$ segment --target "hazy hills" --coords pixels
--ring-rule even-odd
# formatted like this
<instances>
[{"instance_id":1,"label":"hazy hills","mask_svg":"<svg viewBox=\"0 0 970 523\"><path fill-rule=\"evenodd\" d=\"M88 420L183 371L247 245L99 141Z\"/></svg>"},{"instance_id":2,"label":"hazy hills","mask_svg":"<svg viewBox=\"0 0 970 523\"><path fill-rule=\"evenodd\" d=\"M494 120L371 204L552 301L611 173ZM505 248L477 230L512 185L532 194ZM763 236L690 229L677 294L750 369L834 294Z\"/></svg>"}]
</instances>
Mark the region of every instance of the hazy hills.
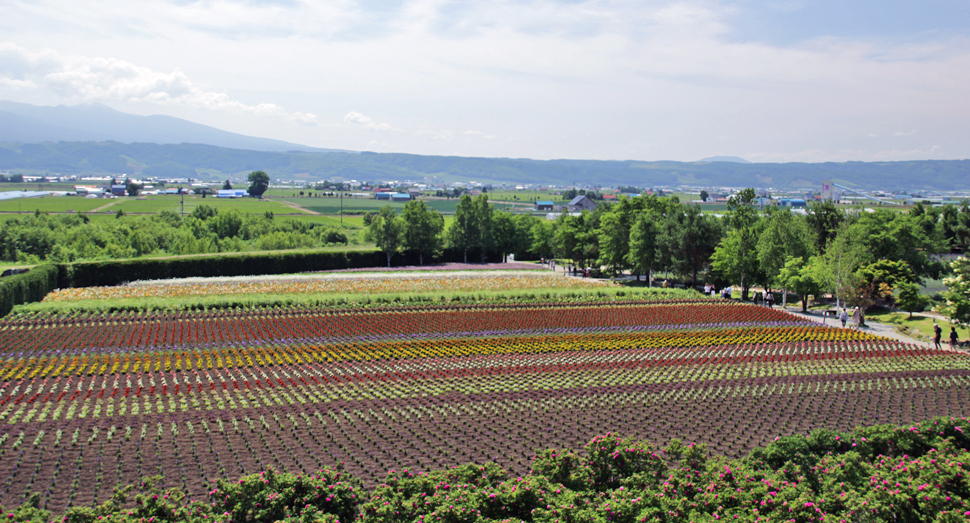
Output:
<instances>
[{"instance_id":1,"label":"hazy hills","mask_svg":"<svg viewBox=\"0 0 970 523\"><path fill-rule=\"evenodd\" d=\"M163 144L103 142L48 142L37 144L0 143L0 169L17 172L50 173L121 173L174 177L223 177L262 169L276 178L318 180L338 178L364 180L419 180L433 175L447 181L459 180L564 185L631 185L645 187L687 184L707 186L819 187L821 180L833 179L844 184L875 189L924 189L947 190L966 189L970 180L970 160L938 161L761 164L757 163L710 162L559 160L544 161L527 159L481 158L365 153L274 152L232 149L198 144Z\"/></svg>"},{"instance_id":2,"label":"hazy hills","mask_svg":"<svg viewBox=\"0 0 970 523\"><path fill-rule=\"evenodd\" d=\"M418 180L433 176L447 182L455 180L560 185L629 185L641 187L670 186L685 184L705 186L819 187L822 180L833 179L845 185L876 189L956 190L970 188L970 160L938 161L755 164L738 157L714 156L695 162L649 161L551 160L433 156L393 153L361 153L309 147L275 140L245 136L167 116L139 116L123 113L100 104L48 107L0 101L0 169L15 172L77 174L87 173L134 174L144 176L218 178L264 169L274 177L312 181L338 178L364 180Z\"/></svg>"},{"instance_id":3,"label":"hazy hills","mask_svg":"<svg viewBox=\"0 0 970 523\"><path fill-rule=\"evenodd\" d=\"M229 148L263 151L303 151L328 152L333 150L315 148L272 139L252 137L225 131L174 117L161 115L141 116L124 113L99 103L70 106L37 106L0 100L0 142L14 142L31 143L69 141L115 141L125 143L135 142L168 144L197 143Z\"/></svg>"}]
</instances>

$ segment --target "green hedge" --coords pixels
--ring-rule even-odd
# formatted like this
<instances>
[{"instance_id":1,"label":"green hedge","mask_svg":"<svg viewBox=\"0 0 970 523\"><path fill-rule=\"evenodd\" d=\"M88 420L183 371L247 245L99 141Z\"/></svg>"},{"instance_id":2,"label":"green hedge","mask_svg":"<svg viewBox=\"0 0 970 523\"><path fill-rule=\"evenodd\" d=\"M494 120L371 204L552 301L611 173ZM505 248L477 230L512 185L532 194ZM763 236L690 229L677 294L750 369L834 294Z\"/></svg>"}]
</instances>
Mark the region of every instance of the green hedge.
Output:
<instances>
[{"instance_id":1,"label":"green hedge","mask_svg":"<svg viewBox=\"0 0 970 523\"><path fill-rule=\"evenodd\" d=\"M27 273L0 278L0 316L5 316L12 310L15 305L40 301L50 292L58 287L58 281L59 269L54 265L42 265L33 268Z\"/></svg>"},{"instance_id":2,"label":"green hedge","mask_svg":"<svg viewBox=\"0 0 970 523\"><path fill-rule=\"evenodd\" d=\"M382 252L374 250L354 251L306 251L258 253L231 253L219 255L170 258L144 258L63 264L58 266L57 284L61 288L117 285L129 281L192 277L245 276L272 274L287 274L304 272L387 266L386 256ZM392 258L392 266L417 265L418 256L414 253L401 253ZM446 249L433 263L462 261L463 252ZM469 261L473 263L480 261L480 253L469 251ZM488 253L485 260L490 262L501 261L496 253Z\"/></svg>"}]
</instances>

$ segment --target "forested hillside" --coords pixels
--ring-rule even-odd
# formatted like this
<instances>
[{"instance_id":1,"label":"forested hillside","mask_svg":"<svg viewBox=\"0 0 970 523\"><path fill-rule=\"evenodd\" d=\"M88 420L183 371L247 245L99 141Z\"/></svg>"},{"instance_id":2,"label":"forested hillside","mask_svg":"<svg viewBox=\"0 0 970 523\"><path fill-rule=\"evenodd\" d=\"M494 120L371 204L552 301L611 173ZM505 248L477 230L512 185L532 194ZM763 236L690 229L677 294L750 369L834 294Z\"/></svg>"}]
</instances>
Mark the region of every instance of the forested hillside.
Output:
<instances>
[{"instance_id":1,"label":"forested hillside","mask_svg":"<svg viewBox=\"0 0 970 523\"><path fill-rule=\"evenodd\" d=\"M141 143L95 142L48 142L37 144L0 143L0 169L50 173L132 173L150 176L188 176L211 175L221 178L229 174L263 170L275 177L300 178L316 180L338 177L361 180L416 179L435 176L490 182L532 183L561 185L578 184L653 186L672 186L680 184L769 187L795 187L818 186L822 180L833 179L846 185L885 190L902 189L956 190L965 187L970 178L970 160L885 162L750 164L723 162L548 160L432 156L392 153L366 153L264 152L191 144L165 145Z\"/></svg>"}]
</instances>

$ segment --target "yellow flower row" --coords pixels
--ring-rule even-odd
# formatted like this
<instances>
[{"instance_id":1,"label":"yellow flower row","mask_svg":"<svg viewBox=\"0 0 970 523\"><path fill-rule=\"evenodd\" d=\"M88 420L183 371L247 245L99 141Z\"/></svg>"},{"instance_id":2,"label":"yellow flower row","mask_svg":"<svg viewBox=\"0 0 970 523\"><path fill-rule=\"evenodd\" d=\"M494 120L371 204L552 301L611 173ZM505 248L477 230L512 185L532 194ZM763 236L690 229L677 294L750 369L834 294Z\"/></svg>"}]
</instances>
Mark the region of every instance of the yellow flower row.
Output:
<instances>
[{"instance_id":1,"label":"yellow flower row","mask_svg":"<svg viewBox=\"0 0 970 523\"><path fill-rule=\"evenodd\" d=\"M78 375L98 375L122 373L161 372L302 364L344 361L453 357L460 356L527 353L546 353L583 350L590 351L671 347L693 347L766 343L874 340L878 337L857 331L811 326L788 326L784 327L754 327L699 331L678 331L562 334L510 336L486 338L428 339L321 345L296 345L277 347L241 347L216 349L58 356L7 359L0 367L0 377L3 381Z\"/></svg>"}]
</instances>

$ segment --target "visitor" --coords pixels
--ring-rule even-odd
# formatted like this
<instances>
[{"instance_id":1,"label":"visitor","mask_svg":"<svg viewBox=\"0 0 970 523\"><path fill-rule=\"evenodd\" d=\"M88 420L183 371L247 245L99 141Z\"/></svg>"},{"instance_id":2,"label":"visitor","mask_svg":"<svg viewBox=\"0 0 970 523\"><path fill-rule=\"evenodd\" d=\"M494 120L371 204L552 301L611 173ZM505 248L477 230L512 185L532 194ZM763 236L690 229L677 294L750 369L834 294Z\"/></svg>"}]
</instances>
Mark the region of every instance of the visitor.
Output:
<instances>
[{"instance_id":1,"label":"visitor","mask_svg":"<svg viewBox=\"0 0 970 523\"><path fill-rule=\"evenodd\" d=\"M662 287L663 288L668 288L668 281L666 278L663 282Z\"/></svg>"},{"instance_id":2,"label":"visitor","mask_svg":"<svg viewBox=\"0 0 970 523\"><path fill-rule=\"evenodd\" d=\"M853 326L857 328L860 324L860 311L858 307L857 306L852 314L852 320Z\"/></svg>"},{"instance_id":3,"label":"visitor","mask_svg":"<svg viewBox=\"0 0 970 523\"><path fill-rule=\"evenodd\" d=\"M767 307L772 308L773 308L774 298L773 293L767 293L767 290L764 300L765 298L766 305Z\"/></svg>"},{"instance_id":4,"label":"visitor","mask_svg":"<svg viewBox=\"0 0 970 523\"><path fill-rule=\"evenodd\" d=\"M934 329L934 343L936 349L941 349L941 345L942 329L934 319L933 331Z\"/></svg>"},{"instance_id":5,"label":"visitor","mask_svg":"<svg viewBox=\"0 0 970 523\"><path fill-rule=\"evenodd\" d=\"M710 288L710 295L712 299L715 298L716 298L716 290L715 286L712 285Z\"/></svg>"},{"instance_id":6,"label":"visitor","mask_svg":"<svg viewBox=\"0 0 970 523\"><path fill-rule=\"evenodd\" d=\"M958 345L958 334L955 328L956 327L951 327L951 330L949 338L950 338L950 346L952 349L956 349Z\"/></svg>"},{"instance_id":7,"label":"visitor","mask_svg":"<svg viewBox=\"0 0 970 523\"><path fill-rule=\"evenodd\" d=\"M843 307L842 311L839 317L840 317L842 328L845 328L848 318L848 314L845 308Z\"/></svg>"},{"instance_id":8,"label":"visitor","mask_svg":"<svg viewBox=\"0 0 970 523\"><path fill-rule=\"evenodd\" d=\"M705 295L710 293L711 289L711 285L708 283L706 283L704 289L704 293Z\"/></svg>"}]
</instances>

